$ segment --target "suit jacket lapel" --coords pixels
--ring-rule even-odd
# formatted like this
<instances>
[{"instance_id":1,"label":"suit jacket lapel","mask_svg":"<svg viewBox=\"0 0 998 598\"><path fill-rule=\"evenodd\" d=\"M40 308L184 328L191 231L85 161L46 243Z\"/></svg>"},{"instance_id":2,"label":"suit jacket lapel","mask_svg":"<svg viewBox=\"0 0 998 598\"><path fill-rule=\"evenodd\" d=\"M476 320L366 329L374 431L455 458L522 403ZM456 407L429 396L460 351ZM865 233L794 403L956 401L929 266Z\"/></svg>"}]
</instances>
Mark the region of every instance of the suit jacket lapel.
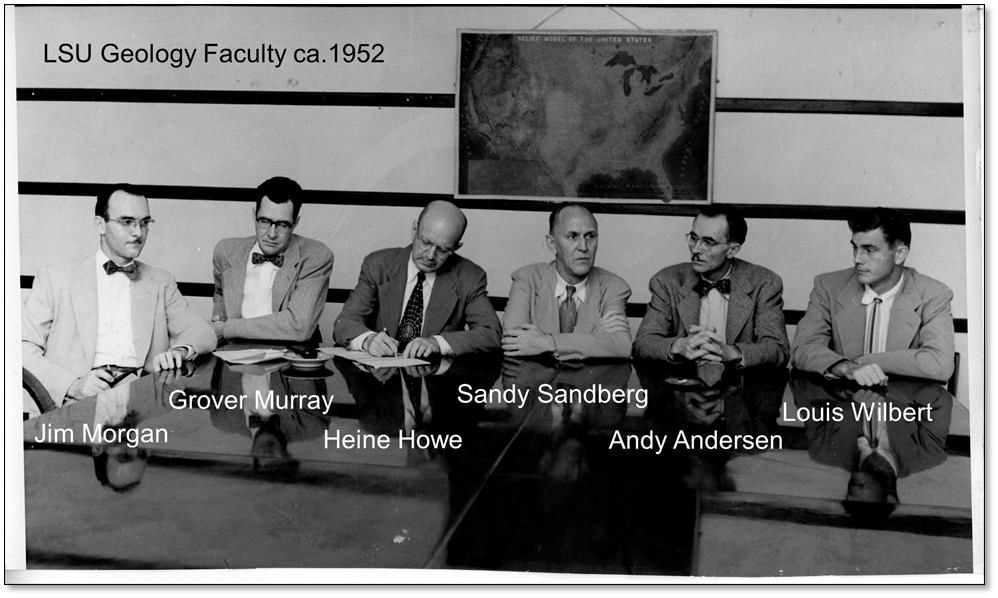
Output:
<instances>
[{"instance_id":1,"label":"suit jacket lapel","mask_svg":"<svg viewBox=\"0 0 998 598\"><path fill-rule=\"evenodd\" d=\"M886 347L887 351L906 349L910 347L919 328L921 320L916 310L920 304L920 300L914 289L911 275L906 270L904 283L901 290L896 297L892 306L888 328L888 333Z\"/></svg>"},{"instance_id":2,"label":"suit jacket lapel","mask_svg":"<svg viewBox=\"0 0 998 598\"><path fill-rule=\"evenodd\" d=\"M149 278L148 270L143 263L139 263L139 277L131 283L131 315L133 338L133 346L138 363L145 363L150 346L155 315L156 302L155 289Z\"/></svg>"},{"instance_id":3,"label":"suit jacket lapel","mask_svg":"<svg viewBox=\"0 0 998 598\"><path fill-rule=\"evenodd\" d=\"M863 290L854 275L839 294L837 298L839 309L835 316L835 328L839 333L838 341L841 345L841 354L850 359L861 356L864 352L863 345L865 333L866 315L866 307L861 303Z\"/></svg>"},{"instance_id":4,"label":"suit jacket lapel","mask_svg":"<svg viewBox=\"0 0 998 598\"><path fill-rule=\"evenodd\" d=\"M379 286L379 328L386 328L391 337L396 337L402 310L403 297L407 280L407 265L411 252L411 245L400 250L389 266L386 283Z\"/></svg>"},{"instance_id":5,"label":"suit jacket lapel","mask_svg":"<svg viewBox=\"0 0 998 598\"><path fill-rule=\"evenodd\" d=\"M698 279L698 275L694 272L689 281L681 290L681 298L679 302L678 309L680 320L685 328L685 332L688 334L691 327L699 324L701 304L701 299L699 295L693 291L693 287Z\"/></svg>"},{"instance_id":6,"label":"suit jacket lapel","mask_svg":"<svg viewBox=\"0 0 998 598\"><path fill-rule=\"evenodd\" d=\"M458 301L458 296L455 288L458 281L457 276L452 269L448 268L437 272L429 302L426 306L423 324L423 336L438 334L445 326Z\"/></svg>"},{"instance_id":7,"label":"suit jacket lapel","mask_svg":"<svg viewBox=\"0 0 998 598\"><path fill-rule=\"evenodd\" d=\"M236 253L232 255L228 270L223 273L223 287L225 291L224 299L227 317L234 319L242 318L241 309L243 298L243 289L245 284L246 266L250 252L256 241L255 237L248 237L241 245Z\"/></svg>"},{"instance_id":8,"label":"suit jacket lapel","mask_svg":"<svg viewBox=\"0 0 998 598\"><path fill-rule=\"evenodd\" d=\"M96 270L94 253L82 261L74 277L74 283L70 291L77 324L79 337L88 363L93 364L96 345L98 308Z\"/></svg>"},{"instance_id":9,"label":"suit jacket lapel","mask_svg":"<svg viewBox=\"0 0 998 598\"><path fill-rule=\"evenodd\" d=\"M292 283L298 268L298 264L300 260L300 246L296 236L293 236L291 242L284 253L284 259L281 267L278 271L275 277L272 289L272 309L275 314L281 310L290 291Z\"/></svg>"},{"instance_id":10,"label":"suit jacket lapel","mask_svg":"<svg viewBox=\"0 0 998 598\"><path fill-rule=\"evenodd\" d=\"M538 297L532 302L537 305L537 312L533 316L534 321L540 330L560 330L560 320L559 305L555 295L557 282L556 266L551 262L535 292Z\"/></svg>"},{"instance_id":11,"label":"suit jacket lapel","mask_svg":"<svg viewBox=\"0 0 998 598\"><path fill-rule=\"evenodd\" d=\"M744 327L752 311L754 289L744 275L738 261L734 261L731 273L729 277L731 281L731 291L728 298L728 304L725 339L727 344L733 344Z\"/></svg>"}]
</instances>

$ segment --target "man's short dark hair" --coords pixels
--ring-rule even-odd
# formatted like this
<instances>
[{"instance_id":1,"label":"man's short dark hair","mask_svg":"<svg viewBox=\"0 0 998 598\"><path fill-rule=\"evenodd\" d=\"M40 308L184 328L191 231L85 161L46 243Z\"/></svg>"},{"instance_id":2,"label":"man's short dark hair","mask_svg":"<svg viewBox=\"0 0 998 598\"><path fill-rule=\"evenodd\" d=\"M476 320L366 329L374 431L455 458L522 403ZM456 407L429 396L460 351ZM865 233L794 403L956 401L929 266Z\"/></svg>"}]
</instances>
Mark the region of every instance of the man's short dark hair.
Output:
<instances>
[{"instance_id":1,"label":"man's short dark hair","mask_svg":"<svg viewBox=\"0 0 998 598\"><path fill-rule=\"evenodd\" d=\"M302 190L299 184L290 178L278 176L267 180L257 188L256 203L256 211L259 212L263 196L275 204L281 204L290 201L293 207L293 219L297 219L299 214L302 202L301 196Z\"/></svg>"},{"instance_id":2,"label":"man's short dark hair","mask_svg":"<svg viewBox=\"0 0 998 598\"><path fill-rule=\"evenodd\" d=\"M888 245L893 248L899 241L907 247L911 248L911 231L909 218L898 210L878 207L871 210L864 211L847 221L852 233L867 232L880 228Z\"/></svg>"},{"instance_id":3,"label":"man's short dark hair","mask_svg":"<svg viewBox=\"0 0 998 598\"><path fill-rule=\"evenodd\" d=\"M145 194L137 187L133 185L125 183L119 183L106 187L97 197L95 208L95 215L107 219L109 216L108 211L109 199L115 192L122 191L131 195L145 197Z\"/></svg>"},{"instance_id":4,"label":"man's short dark hair","mask_svg":"<svg viewBox=\"0 0 998 598\"><path fill-rule=\"evenodd\" d=\"M134 481L124 485L116 485L110 482L107 472L109 459L109 454L105 451L101 451L98 455L93 455L93 459L96 479L105 487L109 488L118 493L125 493L133 490L138 486L141 481L141 477ZM139 449L136 453L136 458L144 460L148 460L148 455L144 449Z\"/></svg>"},{"instance_id":5,"label":"man's short dark hair","mask_svg":"<svg viewBox=\"0 0 998 598\"><path fill-rule=\"evenodd\" d=\"M554 234L554 227L561 212L570 207L577 207L583 209L592 214L588 207L583 204L576 202L566 202L557 205L551 213L549 217L549 234Z\"/></svg>"},{"instance_id":6,"label":"man's short dark hair","mask_svg":"<svg viewBox=\"0 0 998 598\"><path fill-rule=\"evenodd\" d=\"M744 244L747 234L747 224L744 218L738 210L733 206L722 204L712 204L703 207L698 214L710 218L721 216L725 217L728 227L728 240L740 244Z\"/></svg>"}]
</instances>

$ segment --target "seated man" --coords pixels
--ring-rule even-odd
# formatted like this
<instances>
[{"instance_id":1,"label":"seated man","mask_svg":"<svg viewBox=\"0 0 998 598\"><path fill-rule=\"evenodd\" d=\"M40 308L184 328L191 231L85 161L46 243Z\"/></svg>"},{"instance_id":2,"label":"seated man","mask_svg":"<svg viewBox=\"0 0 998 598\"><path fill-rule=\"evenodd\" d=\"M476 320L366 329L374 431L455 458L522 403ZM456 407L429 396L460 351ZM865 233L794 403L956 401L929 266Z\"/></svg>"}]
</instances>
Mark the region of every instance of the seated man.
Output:
<instances>
[{"instance_id":1,"label":"seated man","mask_svg":"<svg viewBox=\"0 0 998 598\"><path fill-rule=\"evenodd\" d=\"M797 327L792 349L794 367L832 377L846 377L866 387L886 383L888 373L944 381L951 376L954 365L954 329L951 309L952 291L942 283L904 266L910 247L911 234L909 220L899 211L879 208L864 213L848 222L851 231L854 268L816 276L806 313Z\"/></svg>"},{"instance_id":2,"label":"seated man","mask_svg":"<svg viewBox=\"0 0 998 598\"><path fill-rule=\"evenodd\" d=\"M436 354L456 355L500 349L500 323L487 295L487 276L479 266L455 254L467 225L466 218L457 207L447 201L434 201L426 206L412 225L412 244L406 247L380 250L368 255L363 262L357 286L350 295L334 325L334 338L337 344L379 356L400 354L404 357L425 357Z\"/></svg>"},{"instance_id":3,"label":"seated man","mask_svg":"<svg viewBox=\"0 0 998 598\"><path fill-rule=\"evenodd\" d=\"M179 291L172 275L136 260L146 241L151 220L147 199L130 185L117 185L97 198L94 223L101 240L98 251L82 259L41 268L35 277L32 289L25 302L22 315L22 365L39 379L57 405L61 405L65 397L80 399L108 390L115 377L102 366L143 367L148 371L176 368L197 355L215 350L216 340L208 323L191 309Z\"/></svg>"},{"instance_id":4,"label":"seated man","mask_svg":"<svg viewBox=\"0 0 998 598\"><path fill-rule=\"evenodd\" d=\"M253 215L256 229L255 237L223 239L214 248L213 263L215 291L212 324L220 343L225 340L244 339L319 344L321 336L318 330L318 321L324 307L333 263L333 254L322 242L292 234L299 221L302 188L294 181L284 177L273 177L258 187Z\"/></svg>"},{"instance_id":5,"label":"seated man","mask_svg":"<svg viewBox=\"0 0 998 598\"><path fill-rule=\"evenodd\" d=\"M760 365L784 366L788 360L788 341L784 319L781 278L772 271L735 258L747 235L747 225L743 217L731 206L713 204L702 209L687 237L691 261L662 269L650 279L651 299L634 341L634 357L663 360L675 363L687 361L713 361L745 367Z\"/></svg>"},{"instance_id":6,"label":"seated man","mask_svg":"<svg viewBox=\"0 0 998 598\"><path fill-rule=\"evenodd\" d=\"M623 279L594 265L598 246L598 228L596 220L588 209L578 204L562 204L551 213L549 220L549 233L546 238L548 249L556 256L553 262L532 264L519 269L512 276L513 281L503 320L504 329L503 348L507 356L526 356L550 353L560 360L570 360L603 357L629 358L631 350L631 335L624 309L632 291Z\"/></svg>"}]
</instances>

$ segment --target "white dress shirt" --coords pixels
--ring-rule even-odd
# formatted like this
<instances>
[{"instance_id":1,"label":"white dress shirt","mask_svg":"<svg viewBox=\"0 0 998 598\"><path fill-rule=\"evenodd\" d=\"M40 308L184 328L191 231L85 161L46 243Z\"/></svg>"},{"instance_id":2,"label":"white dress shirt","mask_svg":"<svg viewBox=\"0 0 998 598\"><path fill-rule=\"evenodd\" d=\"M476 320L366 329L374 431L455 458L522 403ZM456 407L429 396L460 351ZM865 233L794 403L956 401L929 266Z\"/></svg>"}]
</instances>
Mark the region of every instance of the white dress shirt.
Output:
<instances>
[{"instance_id":1,"label":"white dress shirt","mask_svg":"<svg viewBox=\"0 0 998 598\"><path fill-rule=\"evenodd\" d=\"M403 295L400 322L405 313L405 308L416 284L419 272L410 254L407 271L407 281ZM420 326L421 331L425 322L426 310L429 302L436 276L435 272L425 273L422 291L423 308ZM373 331L368 331L357 336L350 342L349 349L362 352L364 341L369 337L378 333ZM441 335L433 335L440 347L441 355L453 355L453 349Z\"/></svg>"},{"instance_id":2,"label":"white dress shirt","mask_svg":"<svg viewBox=\"0 0 998 598\"><path fill-rule=\"evenodd\" d=\"M103 266L109 259L102 250L97 250L95 260L95 266L97 282L97 333L93 367L112 364L124 367L136 367L140 365L135 353L132 322L131 301L131 288L132 282L125 273L118 272L107 276Z\"/></svg>"},{"instance_id":3,"label":"white dress shirt","mask_svg":"<svg viewBox=\"0 0 998 598\"><path fill-rule=\"evenodd\" d=\"M268 261L253 265L252 257L254 253L263 253L257 242L250 251L247 261L241 310L242 318L246 319L273 314L272 288L279 268L274 264Z\"/></svg>"},{"instance_id":4,"label":"white dress shirt","mask_svg":"<svg viewBox=\"0 0 998 598\"><path fill-rule=\"evenodd\" d=\"M568 284L560 275L556 269L556 276L555 297L559 305L563 303L567 294L567 288ZM585 301L588 277L576 284L570 285L575 287L575 291L573 297L577 309L581 303Z\"/></svg>"},{"instance_id":5,"label":"white dress shirt","mask_svg":"<svg viewBox=\"0 0 998 598\"><path fill-rule=\"evenodd\" d=\"M712 288L705 296L701 298L701 306L699 320L700 326L713 327L721 339L722 344L727 344L726 337L726 327L729 299L729 294L723 294L715 288ZM727 273L719 280L728 279L731 271L730 265ZM702 277L704 281L711 282L704 278Z\"/></svg>"},{"instance_id":6,"label":"white dress shirt","mask_svg":"<svg viewBox=\"0 0 998 598\"><path fill-rule=\"evenodd\" d=\"M886 351L890 314L894 300L899 293L904 281L904 273L896 285L882 295L878 295L869 285L865 285L865 290L861 303L866 306L866 324L864 328L864 350L870 346L870 334L873 333L873 353L882 353ZM875 328L871 330L871 320L874 310L874 301L878 297L882 302L877 310L878 314Z\"/></svg>"}]
</instances>

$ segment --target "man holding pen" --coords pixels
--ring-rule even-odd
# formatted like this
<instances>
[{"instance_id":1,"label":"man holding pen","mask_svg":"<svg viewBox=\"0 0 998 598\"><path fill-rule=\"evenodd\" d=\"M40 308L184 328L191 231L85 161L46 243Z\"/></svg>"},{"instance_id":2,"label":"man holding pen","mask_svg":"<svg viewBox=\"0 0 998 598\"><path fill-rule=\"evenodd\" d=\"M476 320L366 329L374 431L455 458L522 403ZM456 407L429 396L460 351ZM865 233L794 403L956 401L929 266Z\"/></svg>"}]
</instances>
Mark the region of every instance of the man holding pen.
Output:
<instances>
[{"instance_id":1,"label":"man holding pen","mask_svg":"<svg viewBox=\"0 0 998 598\"><path fill-rule=\"evenodd\" d=\"M478 265L456 254L468 222L457 206L445 201L434 201L426 206L412 226L412 244L406 247L379 250L364 258L358 282L335 323L333 332L336 343L352 350L364 350L375 356L429 357L433 355L458 355L500 349L500 322L488 299L486 274Z\"/></svg>"}]
</instances>

